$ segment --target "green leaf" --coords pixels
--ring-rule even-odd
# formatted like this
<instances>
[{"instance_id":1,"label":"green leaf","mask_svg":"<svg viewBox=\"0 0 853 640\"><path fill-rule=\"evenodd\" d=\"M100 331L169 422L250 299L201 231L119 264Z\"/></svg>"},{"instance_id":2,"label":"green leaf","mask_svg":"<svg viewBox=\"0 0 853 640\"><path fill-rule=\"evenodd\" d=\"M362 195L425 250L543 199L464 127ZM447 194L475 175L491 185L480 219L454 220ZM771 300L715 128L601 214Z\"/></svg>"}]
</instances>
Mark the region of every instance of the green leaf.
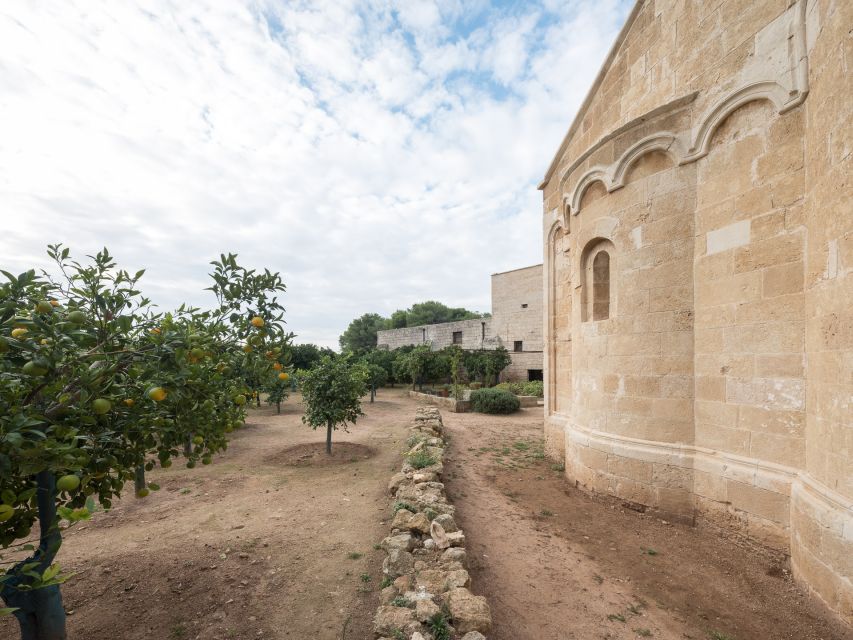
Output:
<instances>
[{"instance_id":1,"label":"green leaf","mask_svg":"<svg viewBox=\"0 0 853 640\"><path fill-rule=\"evenodd\" d=\"M0 608L0 617L8 616L19 610L18 608Z\"/></svg>"},{"instance_id":2,"label":"green leaf","mask_svg":"<svg viewBox=\"0 0 853 640\"><path fill-rule=\"evenodd\" d=\"M43 582L49 582L58 574L60 570L60 566L55 563L49 567L43 572L42 577Z\"/></svg>"}]
</instances>

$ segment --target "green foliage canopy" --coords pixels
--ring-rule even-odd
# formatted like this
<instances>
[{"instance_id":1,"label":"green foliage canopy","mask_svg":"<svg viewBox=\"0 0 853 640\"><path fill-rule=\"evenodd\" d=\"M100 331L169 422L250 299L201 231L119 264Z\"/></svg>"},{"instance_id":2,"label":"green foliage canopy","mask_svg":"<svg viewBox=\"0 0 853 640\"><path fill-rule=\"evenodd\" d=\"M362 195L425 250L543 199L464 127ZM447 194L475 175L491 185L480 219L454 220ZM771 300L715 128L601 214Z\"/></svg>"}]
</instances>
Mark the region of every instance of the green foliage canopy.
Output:
<instances>
[{"instance_id":1,"label":"green foliage canopy","mask_svg":"<svg viewBox=\"0 0 853 640\"><path fill-rule=\"evenodd\" d=\"M352 321L339 339L340 346L345 353L352 353L358 355L363 354L376 347L377 341L377 332L386 328L386 320L378 314L372 313L368 313Z\"/></svg>"},{"instance_id":2,"label":"green foliage canopy","mask_svg":"<svg viewBox=\"0 0 853 640\"><path fill-rule=\"evenodd\" d=\"M349 358L343 357L333 358L325 355L314 368L303 373L300 381L305 411L302 421L315 429L322 426L327 427L327 452L331 454L331 432L341 427L346 428L349 423L356 423L358 417L364 415L361 409L361 398L368 391L366 386L370 373L362 362L352 362Z\"/></svg>"}]
</instances>

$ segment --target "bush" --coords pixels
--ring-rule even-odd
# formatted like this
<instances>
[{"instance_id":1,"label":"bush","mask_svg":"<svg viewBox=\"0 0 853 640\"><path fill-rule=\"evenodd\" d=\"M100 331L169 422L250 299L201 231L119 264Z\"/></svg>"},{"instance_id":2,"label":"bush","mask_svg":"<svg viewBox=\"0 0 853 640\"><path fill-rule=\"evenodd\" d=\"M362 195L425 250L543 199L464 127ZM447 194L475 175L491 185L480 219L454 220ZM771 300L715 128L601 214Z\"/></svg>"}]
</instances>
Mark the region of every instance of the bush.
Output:
<instances>
[{"instance_id":1,"label":"bush","mask_svg":"<svg viewBox=\"0 0 853 640\"><path fill-rule=\"evenodd\" d=\"M474 390L471 395L472 410L479 412L490 414L509 414L519 409L520 403L517 397L507 390L494 388Z\"/></svg>"},{"instance_id":2,"label":"bush","mask_svg":"<svg viewBox=\"0 0 853 640\"><path fill-rule=\"evenodd\" d=\"M436 460L428 452L421 450L407 456L409 463L415 470L425 468L435 464Z\"/></svg>"},{"instance_id":3,"label":"bush","mask_svg":"<svg viewBox=\"0 0 853 640\"><path fill-rule=\"evenodd\" d=\"M525 383L519 382L503 382L503 383L496 384L494 388L502 390L507 391L516 395L524 395L523 391Z\"/></svg>"},{"instance_id":4,"label":"bush","mask_svg":"<svg viewBox=\"0 0 853 640\"><path fill-rule=\"evenodd\" d=\"M531 381L523 384L523 391L522 395L535 396L540 397L540 398L544 396L544 386L543 381Z\"/></svg>"}]
</instances>

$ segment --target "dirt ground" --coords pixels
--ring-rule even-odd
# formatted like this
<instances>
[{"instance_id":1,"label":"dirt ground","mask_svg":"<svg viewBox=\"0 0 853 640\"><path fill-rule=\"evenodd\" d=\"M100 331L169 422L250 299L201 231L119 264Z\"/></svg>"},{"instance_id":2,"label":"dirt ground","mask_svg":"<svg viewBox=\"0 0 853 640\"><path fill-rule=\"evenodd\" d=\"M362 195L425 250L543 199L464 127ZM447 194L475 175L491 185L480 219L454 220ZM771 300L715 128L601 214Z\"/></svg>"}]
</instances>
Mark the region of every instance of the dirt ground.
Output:
<instances>
[{"instance_id":1,"label":"dirt ground","mask_svg":"<svg viewBox=\"0 0 853 640\"><path fill-rule=\"evenodd\" d=\"M526 409L510 416L442 413L452 439L446 466L447 492L457 508L457 519L466 533L474 591L490 599L495 629L489 640L578 640L639 638L714 640L850 640L853 633L793 583L783 556L725 537L721 532L665 522L650 513L639 513L608 497L592 497L567 482L561 469L542 455L542 409Z\"/></svg>"},{"instance_id":2,"label":"dirt ground","mask_svg":"<svg viewBox=\"0 0 853 640\"><path fill-rule=\"evenodd\" d=\"M323 451L325 431L315 432L301 423L301 405L289 398L280 417L268 408L251 411L247 426L235 433L227 452L215 458L212 465L189 470L175 466L149 474L163 488L143 500L125 496L109 513L102 512L69 532L58 557L65 569L79 574L63 587L70 640L286 639L291 640L362 640L372 637L372 618L377 606L383 554L372 547L388 533L384 520L391 514L386 482L399 466L401 449L416 406L398 391L380 391L376 403L363 405L367 414L349 433L335 432L334 461L329 464ZM20 635L13 619L0 621L0 639L15 640Z\"/></svg>"},{"instance_id":3,"label":"dirt ground","mask_svg":"<svg viewBox=\"0 0 853 640\"><path fill-rule=\"evenodd\" d=\"M399 390L383 390L350 433L336 432L333 460L322 453L324 435L301 424L301 406L291 397L278 417L270 409L252 410L247 427L235 433L229 449L209 466L188 470L176 466L150 474L163 488L142 501L129 497L69 532L59 557L65 569L79 574L63 587L71 640L368 640L377 603L383 553L372 546L386 535L391 510L385 484L400 464L400 451L416 406ZM489 640L581 640L638 638L736 640L850 640L853 635L790 580L783 557L734 543L717 533L662 521L622 506L619 501L592 497L567 484L560 470L542 456L542 409L525 409L511 416L442 413L452 438L446 466L446 484L467 537L474 591L490 598L495 628ZM14 620L0 620L1 640L19 638Z\"/></svg>"}]
</instances>

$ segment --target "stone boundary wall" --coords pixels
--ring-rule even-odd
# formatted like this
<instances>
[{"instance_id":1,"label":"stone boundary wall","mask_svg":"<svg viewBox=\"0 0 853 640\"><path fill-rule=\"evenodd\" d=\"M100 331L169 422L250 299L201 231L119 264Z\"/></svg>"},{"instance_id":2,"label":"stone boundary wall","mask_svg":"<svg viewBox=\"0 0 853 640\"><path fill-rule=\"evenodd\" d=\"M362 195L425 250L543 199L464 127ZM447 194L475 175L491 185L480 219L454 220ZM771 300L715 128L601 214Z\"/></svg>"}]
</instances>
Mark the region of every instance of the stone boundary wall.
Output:
<instances>
[{"instance_id":1,"label":"stone boundary wall","mask_svg":"<svg viewBox=\"0 0 853 640\"><path fill-rule=\"evenodd\" d=\"M491 612L486 599L469 592L470 577L466 569L465 535L454 521L455 508L448 502L441 479L446 442L440 411L434 407L419 407L412 425L402 468L389 482L388 491L395 499L390 535L379 545L388 553L383 564L384 577L379 606L374 619L374 635L382 640L433 640L433 625L446 625L453 639L470 640L486 640L484 634L491 629ZM432 464L420 467L418 456L432 458Z\"/></svg>"},{"instance_id":2,"label":"stone boundary wall","mask_svg":"<svg viewBox=\"0 0 853 640\"><path fill-rule=\"evenodd\" d=\"M433 350L439 350L453 344L453 332L461 332L463 341L457 345L466 350L489 349L495 349L500 343L492 334L492 318L482 318L429 325L422 325L377 331L377 347L391 350L406 346L414 345L429 344Z\"/></svg>"},{"instance_id":3,"label":"stone boundary wall","mask_svg":"<svg viewBox=\"0 0 853 640\"><path fill-rule=\"evenodd\" d=\"M455 413L462 413L469 412L471 405L470 400L457 400L448 396L447 398L419 392L412 390L408 390L408 396L420 402L423 402L441 407Z\"/></svg>"}]
</instances>

